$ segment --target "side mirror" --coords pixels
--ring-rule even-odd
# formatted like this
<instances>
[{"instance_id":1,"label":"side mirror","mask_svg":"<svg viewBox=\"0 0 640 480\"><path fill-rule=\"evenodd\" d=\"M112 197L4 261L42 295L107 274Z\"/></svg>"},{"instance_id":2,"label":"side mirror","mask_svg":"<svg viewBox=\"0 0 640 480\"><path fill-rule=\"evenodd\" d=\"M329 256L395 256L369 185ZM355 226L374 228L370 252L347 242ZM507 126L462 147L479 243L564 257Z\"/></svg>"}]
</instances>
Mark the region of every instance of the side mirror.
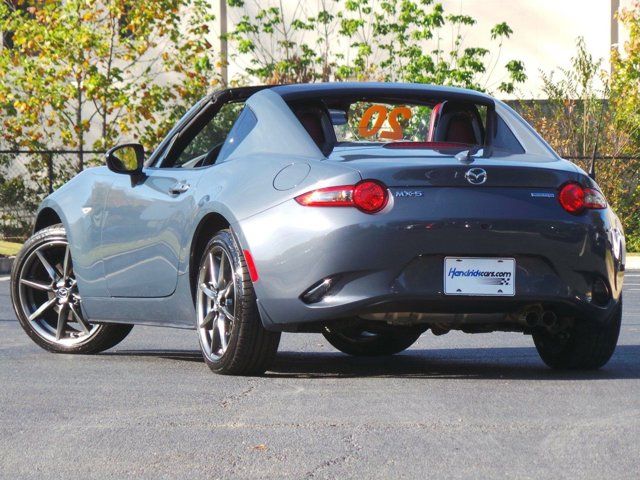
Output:
<instances>
[{"instance_id":1,"label":"side mirror","mask_svg":"<svg viewBox=\"0 0 640 480\"><path fill-rule=\"evenodd\" d=\"M106 152L106 164L112 172L133 175L141 173L144 161L144 148L141 144L135 143L117 145Z\"/></svg>"}]
</instances>

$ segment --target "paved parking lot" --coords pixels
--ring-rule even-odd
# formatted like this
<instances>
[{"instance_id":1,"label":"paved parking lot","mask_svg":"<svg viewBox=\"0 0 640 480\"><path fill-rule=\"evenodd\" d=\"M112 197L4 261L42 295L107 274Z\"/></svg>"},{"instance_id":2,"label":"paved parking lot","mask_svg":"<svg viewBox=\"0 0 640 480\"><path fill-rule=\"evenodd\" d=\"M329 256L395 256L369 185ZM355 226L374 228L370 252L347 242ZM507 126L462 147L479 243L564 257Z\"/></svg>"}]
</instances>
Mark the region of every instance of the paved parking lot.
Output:
<instances>
[{"instance_id":1,"label":"paved parking lot","mask_svg":"<svg viewBox=\"0 0 640 480\"><path fill-rule=\"evenodd\" d=\"M595 373L559 373L545 369L528 336L503 333L472 335L453 333L441 337L425 334L411 349L401 355L379 359L354 359L336 352L318 335L284 335L274 369L262 378L223 377L212 374L199 357L195 332L139 327L117 348L97 356L52 355L37 348L22 332L10 308L7 279L0 280L0 479L36 478L150 478L458 478L640 478L640 271L627 276L623 325L619 346L610 364Z\"/></svg>"}]
</instances>

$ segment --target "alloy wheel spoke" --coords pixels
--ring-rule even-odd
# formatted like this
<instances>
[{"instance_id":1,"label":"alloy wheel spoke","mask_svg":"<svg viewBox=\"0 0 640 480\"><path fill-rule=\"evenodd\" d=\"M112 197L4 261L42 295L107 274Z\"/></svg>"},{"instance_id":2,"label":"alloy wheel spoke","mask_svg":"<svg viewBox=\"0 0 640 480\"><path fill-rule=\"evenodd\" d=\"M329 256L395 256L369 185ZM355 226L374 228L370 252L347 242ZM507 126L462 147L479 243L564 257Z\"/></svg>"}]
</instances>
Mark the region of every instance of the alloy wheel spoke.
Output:
<instances>
[{"instance_id":1,"label":"alloy wheel spoke","mask_svg":"<svg viewBox=\"0 0 640 480\"><path fill-rule=\"evenodd\" d=\"M215 261L212 253L209 253L208 256L209 269L210 283L215 287L213 288L217 288L218 284L217 283L217 278L215 265Z\"/></svg>"},{"instance_id":2,"label":"alloy wheel spoke","mask_svg":"<svg viewBox=\"0 0 640 480\"><path fill-rule=\"evenodd\" d=\"M210 356L214 354L215 333L215 329L210 331L210 336L209 333L206 333L207 336L210 337L210 341L206 344L205 348Z\"/></svg>"},{"instance_id":3,"label":"alloy wheel spoke","mask_svg":"<svg viewBox=\"0 0 640 480\"><path fill-rule=\"evenodd\" d=\"M226 318L233 322L235 319L233 315L231 313L226 307L226 306L221 305L219 308L220 310Z\"/></svg>"},{"instance_id":4,"label":"alloy wheel spoke","mask_svg":"<svg viewBox=\"0 0 640 480\"><path fill-rule=\"evenodd\" d=\"M20 283L29 287L33 288L37 290L48 291L53 291L52 285L43 283L33 280L24 279L20 279Z\"/></svg>"},{"instance_id":5,"label":"alloy wheel spoke","mask_svg":"<svg viewBox=\"0 0 640 480\"><path fill-rule=\"evenodd\" d=\"M82 316L76 310L76 309L73 304L70 304L69 307L71 312L77 323L79 323L82 329L86 334L90 334L90 326Z\"/></svg>"},{"instance_id":6,"label":"alloy wheel spoke","mask_svg":"<svg viewBox=\"0 0 640 480\"><path fill-rule=\"evenodd\" d=\"M71 264L70 257L70 250L68 244L65 249L65 252L63 264L63 270L62 275L64 279L68 278L70 274L70 268Z\"/></svg>"},{"instance_id":7,"label":"alloy wheel spoke","mask_svg":"<svg viewBox=\"0 0 640 480\"><path fill-rule=\"evenodd\" d=\"M56 281L58 277L57 276L57 272L56 270L45 257L43 253L42 252L38 250L36 254L52 281Z\"/></svg>"},{"instance_id":8,"label":"alloy wheel spoke","mask_svg":"<svg viewBox=\"0 0 640 480\"><path fill-rule=\"evenodd\" d=\"M56 340L60 340L64 332L67 321L68 312L67 309L67 305L63 304L59 308L58 317L56 331Z\"/></svg>"},{"instance_id":9,"label":"alloy wheel spoke","mask_svg":"<svg viewBox=\"0 0 640 480\"><path fill-rule=\"evenodd\" d=\"M57 299L54 297L43 304L37 309L32 313L30 315L28 318L29 321L33 321L47 310L54 305Z\"/></svg>"},{"instance_id":10,"label":"alloy wheel spoke","mask_svg":"<svg viewBox=\"0 0 640 480\"><path fill-rule=\"evenodd\" d=\"M217 273L217 288L220 289L222 288L224 279L224 273L226 262L226 254L222 251L220 258L219 269Z\"/></svg>"},{"instance_id":11,"label":"alloy wheel spoke","mask_svg":"<svg viewBox=\"0 0 640 480\"><path fill-rule=\"evenodd\" d=\"M222 292L222 294L221 298L226 299L228 299L231 292L234 286L234 283L233 278L232 278L228 285L225 288Z\"/></svg>"},{"instance_id":12,"label":"alloy wheel spoke","mask_svg":"<svg viewBox=\"0 0 640 480\"><path fill-rule=\"evenodd\" d=\"M220 339L220 345L223 354L226 350L228 345L226 335L226 321L223 316L219 316L217 320L217 325L218 335Z\"/></svg>"},{"instance_id":13,"label":"alloy wheel spoke","mask_svg":"<svg viewBox=\"0 0 640 480\"><path fill-rule=\"evenodd\" d=\"M210 310L202 320L199 325L200 328L204 328L206 325L210 324L215 317L217 312L213 310Z\"/></svg>"},{"instance_id":14,"label":"alloy wheel spoke","mask_svg":"<svg viewBox=\"0 0 640 480\"><path fill-rule=\"evenodd\" d=\"M211 299L215 299L216 297L216 292L209 288L205 283L201 283L199 286L200 290L208 297Z\"/></svg>"}]
</instances>

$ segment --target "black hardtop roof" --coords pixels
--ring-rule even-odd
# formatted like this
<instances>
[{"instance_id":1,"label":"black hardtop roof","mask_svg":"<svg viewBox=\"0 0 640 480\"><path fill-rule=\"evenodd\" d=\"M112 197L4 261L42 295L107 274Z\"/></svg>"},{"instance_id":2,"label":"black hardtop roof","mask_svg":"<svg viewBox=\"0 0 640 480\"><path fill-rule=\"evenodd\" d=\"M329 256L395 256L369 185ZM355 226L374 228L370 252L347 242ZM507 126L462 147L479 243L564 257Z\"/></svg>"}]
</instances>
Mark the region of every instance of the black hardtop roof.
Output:
<instances>
[{"instance_id":1,"label":"black hardtop roof","mask_svg":"<svg viewBox=\"0 0 640 480\"><path fill-rule=\"evenodd\" d=\"M377 96L391 98L395 97L404 99L414 97L418 99L427 97L435 100L442 99L472 102L478 104L494 107L495 101L491 96L477 91L455 87L439 86L427 84L375 82L330 82L326 83L315 83L276 85L266 85L232 88L216 92L212 96L224 94L241 99L245 99L259 91L268 88L279 94L287 101L301 100L328 97L373 97Z\"/></svg>"}]
</instances>

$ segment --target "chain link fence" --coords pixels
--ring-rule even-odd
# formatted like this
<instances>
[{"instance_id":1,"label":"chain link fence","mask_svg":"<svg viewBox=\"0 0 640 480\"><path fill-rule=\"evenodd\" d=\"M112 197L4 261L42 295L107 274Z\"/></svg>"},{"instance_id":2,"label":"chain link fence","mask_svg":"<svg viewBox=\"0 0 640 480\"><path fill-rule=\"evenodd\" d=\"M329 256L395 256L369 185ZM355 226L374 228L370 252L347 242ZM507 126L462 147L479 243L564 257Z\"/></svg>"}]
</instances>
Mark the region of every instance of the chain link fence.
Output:
<instances>
[{"instance_id":1,"label":"chain link fence","mask_svg":"<svg viewBox=\"0 0 640 480\"><path fill-rule=\"evenodd\" d=\"M70 150L22 151L18 150L0 150L0 239L4 240L23 241L30 233L38 205L48 194L65 183L85 167L103 164L103 151L87 151L81 152ZM614 207L622 217L635 218L639 215L636 199L627 194L637 188L640 166L640 159L625 157L599 157L596 161L597 179ZM565 157L588 171L592 159L584 157Z\"/></svg>"}]
</instances>

